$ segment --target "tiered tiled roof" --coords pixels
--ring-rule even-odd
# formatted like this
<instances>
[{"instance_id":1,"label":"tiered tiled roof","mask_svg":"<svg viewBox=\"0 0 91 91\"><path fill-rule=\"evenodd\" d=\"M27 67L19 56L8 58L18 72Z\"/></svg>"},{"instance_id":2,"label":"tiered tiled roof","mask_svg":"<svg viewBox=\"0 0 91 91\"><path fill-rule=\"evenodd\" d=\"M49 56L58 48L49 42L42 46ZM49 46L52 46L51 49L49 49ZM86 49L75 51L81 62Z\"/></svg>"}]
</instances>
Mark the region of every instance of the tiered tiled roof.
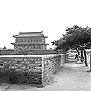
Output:
<instances>
[{"instance_id":1,"label":"tiered tiled roof","mask_svg":"<svg viewBox=\"0 0 91 91\"><path fill-rule=\"evenodd\" d=\"M39 32L21 32L17 35L13 35L13 37L17 38L15 37L32 37L35 36L33 37L37 36L35 37L41 36L47 38L47 36L44 36L43 31Z\"/></svg>"}]
</instances>

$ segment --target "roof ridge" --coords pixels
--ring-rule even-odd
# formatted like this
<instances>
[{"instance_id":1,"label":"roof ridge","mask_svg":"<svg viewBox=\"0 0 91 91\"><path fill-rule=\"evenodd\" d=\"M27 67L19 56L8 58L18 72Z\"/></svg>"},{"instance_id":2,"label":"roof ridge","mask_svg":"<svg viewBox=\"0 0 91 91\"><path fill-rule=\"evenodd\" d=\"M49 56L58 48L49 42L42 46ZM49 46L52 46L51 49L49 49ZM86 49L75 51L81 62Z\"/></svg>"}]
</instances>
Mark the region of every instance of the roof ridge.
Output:
<instances>
[{"instance_id":1,"label":"roof ridge","mask_svg":"<svg viewBox=\"0 0 91 91\"><path fill-rule=\"evenodd\" d=\"M42 31L40 32L21 32L18 34L25 34L36 33L42 33Z\"/></svg>"}]
</instances>

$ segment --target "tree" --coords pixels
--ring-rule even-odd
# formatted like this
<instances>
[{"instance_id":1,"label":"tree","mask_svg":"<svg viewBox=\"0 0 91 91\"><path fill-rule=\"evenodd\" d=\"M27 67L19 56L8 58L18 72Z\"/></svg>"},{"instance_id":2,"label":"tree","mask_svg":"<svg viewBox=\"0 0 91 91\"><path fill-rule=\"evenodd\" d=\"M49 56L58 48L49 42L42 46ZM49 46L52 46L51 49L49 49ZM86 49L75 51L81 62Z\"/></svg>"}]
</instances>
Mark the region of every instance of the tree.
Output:
<instances>
[{"instance_id":1,"label":"tree","mask_svg":"<svg viewBox=\"0 0 91 91\"><path fill-rule=\"evenodd\" d=\"M84 28L83 26L83 28L79 26L75 25L73 27L69 28L66 29L66 34L62 35L64 36L58 40L57 41L57 42L53 42L55 46L56 45L57 47L57 48L65 52L69 50L69 49L73 49L77 50L77 51L79 55L79 49L81 52L81 57L82 59L84 54L84 57L85 61L84 61L86 66L89 66L87 65L86 56L86 50L84 49L89 49L91 45L91 28L87 27ZM58 43L56 44L54 43Z\"/></svg>"},{"instance_id":2,"label":"tree","mask_svg":"<svg viewBox=\"0 0 91 91\"><path fill-rule=\"evenodd\" d=\"M31 47L29 47L25 46L27 47L22 48L24 47L19 47L15 49L14 54L21 54L25 55L29 53L30 53Z\"/></svg>"},{"instance_id":3,"label":"tree","mask_svg":"<svg viewBox=\"0 0 91 91\"><path fill-rule=\"evenodd\" d=\"M3 49L3 50L7 49L5 45Z\"/></svg>"},{"instance_id":4,"label":"tree","mask_svg":"<svg viewBox=\"0 0 91 91\"><path fill-rule=\"evenodd\" d=\"M55 51L58 52L58 48L59 50L58 45L59 40L55 40L51 42L53 46L54 44L56 46Z\"/></svg>"}]
</instances>

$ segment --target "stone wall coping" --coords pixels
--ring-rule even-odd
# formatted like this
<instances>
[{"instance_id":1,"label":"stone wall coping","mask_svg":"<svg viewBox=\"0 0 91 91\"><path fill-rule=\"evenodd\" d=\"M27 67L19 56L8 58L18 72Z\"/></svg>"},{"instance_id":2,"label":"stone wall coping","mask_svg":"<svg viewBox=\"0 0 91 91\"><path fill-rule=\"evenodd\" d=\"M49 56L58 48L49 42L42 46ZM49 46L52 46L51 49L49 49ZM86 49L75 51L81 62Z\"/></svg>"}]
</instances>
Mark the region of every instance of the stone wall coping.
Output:
<instances>
[{"instance_id":1,"label":"stone wall coping","mask_svg":"<svg viewBox=\"0 0 91 91\"><path fill-rule=\"evenodd\" d=\"M58 54L61 55L66 55L64 54Z\"/></svg>"},{"instance_id":2,"label":"stone wall coping","mask_svg":"<svg viewBox=\"0 0 91 91\"><path fill-rule=\"evenodd\" d=\"M46 55L0 55L0 58L5 57L50 57L51 55L51 57L55 56L64 55L62 54L50 54Z\"/></svg>"}]
</instances>

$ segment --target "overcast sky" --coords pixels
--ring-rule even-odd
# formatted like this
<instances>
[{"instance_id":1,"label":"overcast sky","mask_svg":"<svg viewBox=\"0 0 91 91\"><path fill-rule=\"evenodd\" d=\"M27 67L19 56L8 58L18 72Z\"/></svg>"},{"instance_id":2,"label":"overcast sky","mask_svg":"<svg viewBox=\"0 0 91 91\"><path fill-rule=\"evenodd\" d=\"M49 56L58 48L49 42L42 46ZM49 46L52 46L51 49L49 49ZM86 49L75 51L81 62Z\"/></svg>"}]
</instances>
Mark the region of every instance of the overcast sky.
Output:
<instances>
[{"instance_id":1,"label":"overcast sky","mask_svg":"<svg viewBox=\"0 0 91 91\"><path fill-rule=\"evenodd\" d=\"M83 27L87 26L91 27L91 0L0 0L0 47L4 47L5 46L8 48L13 48L13 47L10 43L14 42L14 38L11 36L18 34L20 33L18 32L30 32L39 31L43 30L45 36L46 34L48 37L46 42L50 44L48 47L49 49L51 46L51 41L59 39L62 35L63 34L65 33L65 29L68 27L72 27L74 25L78 25Z\"/></svg>"}]
</instances>

